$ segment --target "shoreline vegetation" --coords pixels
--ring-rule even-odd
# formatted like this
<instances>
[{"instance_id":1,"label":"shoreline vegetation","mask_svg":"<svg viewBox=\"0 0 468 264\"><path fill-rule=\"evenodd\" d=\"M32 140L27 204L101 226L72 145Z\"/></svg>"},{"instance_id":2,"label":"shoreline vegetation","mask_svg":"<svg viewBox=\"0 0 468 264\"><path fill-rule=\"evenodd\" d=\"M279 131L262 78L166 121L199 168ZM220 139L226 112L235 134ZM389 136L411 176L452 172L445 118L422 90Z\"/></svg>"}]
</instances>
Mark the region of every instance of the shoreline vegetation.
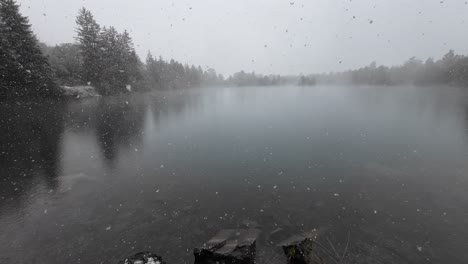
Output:
<instances>
[{"instance_id":1,"label":"shoreline vegetation","mask_svg":"<svg viewBox=\"0 0 468 264\"><path fill-rule=\"evenodd\" d=\"M40 42L33 33L27 17L20 14L19 7L15 0L0 0L0 59L2 63L0 67L0 101L19 100L33 100L43 98L78 98L90 96L102 96L156 90L166 90L181 89L204 86L265 86L286 85L311 86L323 84L384 85L388 86L405 84L418 85L441 85L464 86L468 85L468 56L455 54L452 49L439 60L430 58L425 61L412 57L402 65L393 67L379 66L374 62L364 68L342 72L291 76L271 75L262 75L240 71L226 78L211 68L204 69L200 66L184 64L171 59L167 61L161 57L155 58L149 51L144 63L136 53L132 39L127 31L119 32L113 27L101 26L94 18L91 12L84 8L79 10L76 20L77 24L75 42L60 44L52 47Z\"/></svg>"}]
</instances>

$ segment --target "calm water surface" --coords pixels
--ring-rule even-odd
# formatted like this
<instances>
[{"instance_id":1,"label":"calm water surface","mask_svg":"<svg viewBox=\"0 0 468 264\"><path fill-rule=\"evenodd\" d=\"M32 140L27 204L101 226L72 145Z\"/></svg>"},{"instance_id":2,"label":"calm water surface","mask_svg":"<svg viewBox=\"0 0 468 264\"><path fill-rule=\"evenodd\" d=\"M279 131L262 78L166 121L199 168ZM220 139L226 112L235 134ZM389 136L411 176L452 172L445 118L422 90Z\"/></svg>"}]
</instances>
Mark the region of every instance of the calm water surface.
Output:
<instances>
[{"instance_id":1,"label":"calm water surface","mask_svg":"<svg viewBox=\"0 0 468 264\"><path fill-rule=\"evenodd\" d=\"M320 228L341 252L350 234L348 263L468 263L468 100L464 93L454 88L374 87L249 87L168 92L122 97L94 99L58 104L0 106L0 263L113 263L129 255L146 250L160 253L170 263L192 263L192 249L202 243L219 229L258 226L266 237L278 227L293 233ZM259 243L266 250L271 245Z\"/></svg>"}]
</instances>

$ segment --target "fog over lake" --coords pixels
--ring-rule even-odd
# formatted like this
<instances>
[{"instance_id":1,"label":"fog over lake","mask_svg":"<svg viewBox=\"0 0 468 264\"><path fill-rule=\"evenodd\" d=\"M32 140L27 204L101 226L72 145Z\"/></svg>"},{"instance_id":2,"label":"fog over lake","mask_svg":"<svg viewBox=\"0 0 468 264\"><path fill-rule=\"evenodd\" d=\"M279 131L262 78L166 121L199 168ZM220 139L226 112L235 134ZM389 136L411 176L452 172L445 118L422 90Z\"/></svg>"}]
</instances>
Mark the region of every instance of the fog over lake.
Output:
<instances>
[{"instance_id":1,"label":"fog over lake","mask_svg":"<svg viewBox=\"0 0 468 264\"><path fill-rule=\"evenodd\" d=\"M313 0L196 0L137 0L0 0L0 263L66 264L385 264L468 263L468 43L467 30L468 0Z\"/></svg>"},{"instance_id":2,"label":"fog over lake","mask_svg":"<svg viewBox=\"0 0 468 264\"><path fill-rule=\"evenodd\" d=\"M329 237L341 251L350 233L348 263L465 263L468 259L467 196L468 144L468 104L466 91L454 87L372 86L317 86L311 87L285 86L268 87L208 88L157 92L53 103L2 105L3 124L0 128L0 262L31 263L116 263L124 257L145 250L160 253L168 263L193 263L192 249L202 243L219 229L243 227L255 222L266 235L279 227L296 232L314 229L326 229ZM259 241L259 252L267 252L272 246Z\"/></svg>"}]
</instances>

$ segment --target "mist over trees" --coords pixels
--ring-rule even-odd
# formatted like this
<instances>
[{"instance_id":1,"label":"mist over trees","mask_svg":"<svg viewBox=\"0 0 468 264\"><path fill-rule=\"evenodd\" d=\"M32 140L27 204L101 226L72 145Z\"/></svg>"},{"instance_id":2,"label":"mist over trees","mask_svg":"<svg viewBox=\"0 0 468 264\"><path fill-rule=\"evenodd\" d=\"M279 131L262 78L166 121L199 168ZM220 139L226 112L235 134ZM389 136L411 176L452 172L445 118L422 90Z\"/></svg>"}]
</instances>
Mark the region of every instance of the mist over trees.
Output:
<instances>
[{"instance_id":1,"label":"mist over trees","mask_svg":"<svg viewBox=\"0 0 468 264\"><path fill-rule=\"evenodd\" d=\"M243 71L235 73L226 80L227 84L235 86L271 86L284 84L289 82L287 79L278 75L258 75L253 72L251 73L247 73Z\"/></svg>"},{"instance_id":2,"label":"mist over trees","mask_svg":"<svg viewBox=\"0 0 468 264\"><path fill-rule=\"evenodd\" d=\"M76 18L76 35L74 43L65 43L51 47L39 42L33 32L27 18L21 15L15 0L0 0L0 83L0 100L6 100L18 98L31 99L42 97L60 97L63 93L59 86L69 86L92 85L100 95L108 95L126 93L133 91L166 90L204 86L269 86L289 84L304 86L312 86L318 84L392 85L408 84L415 85L468 85L468 56L455 54L452 49L439 60L429 58L425 62L414 57L398 67L379 66L374 62L364 68L335 73L303 75L296 76L262 75L240 71L226 78L211 68L204 69L200 66L184 64L173 59L165 60L160 57L155 57L149 51L144 63L137 55L133 41L128 31L120 32L112 26L101 26L90 11L85 8L80 9Z\"/></svg>"},{"instance_id":3,"label":"mist over trees","mask_svg":"<svg viewBox=\"0 0 468 264\"><path fill-rule=\"evenodd\" d=\"M303 75L301 75L299 79L298 85L301 86L311 86L316 85L317 81L315 77L307 77Z\"/></svg>"},{"instance_id":4,"label":"mist over trees","mask_svg":"<svg viewBox=\"0 0 468 264\"><path fill-rule=\"evenodd\" d=\"M51 47L43 46L43 51L48 57L54 71L57 82L61 85L71 86L76 85L90 85L95 86L100 94L105 95L124 93L131 91L139 91L157 89L162 90L195 87L202 85L218 85L224 83L224 77L217 74L213 68L205 71L199 66L183 64L174 60L166 61L160 57L156 59L149 53L144 64L136 53L132 39L128 31L118 32L113 26L103 27L95 20L89 9L81 8L76 19L77 29L76 43L66 43Z\"/></svg>"},{"instance_id":5,"label":"mist over trees","mask_svg":"<svg viewBox=\"0 0 468 264\"><path fill-rule=\"evenodd\" d=\"M20 14L18 4L12 0L0 0L0 94L0 100L7 100L21 98L35 99L41 97L58 97L62 94L53 81L53 73L47 59L42 53L37 39L32 31L28 19Z\"/></svg>"},{"instance_id":6,"label":"mist over trees","mask_svg":"<svg viewBox=\"0 0 468 264\"><path fill-rule=\"evenodd\" d=\"M417 85L446 85L463 86L468 85L468 57L464 55L457 55L452 49L440 59L436 61L431 57L425 61L412 57L402 65L390 67L384 66L379 66L374 62L367 66L360 69L337 73L319 74L307 76L308 79L313 79L322 84L344 84L367 85L400 85L404 84Z\"/></svg>"},{"instance_id":7,"label":"mist over trees","mask_svg":"<svg viewBox=\"0 0 468 264\"><path fill-rule=\"evenodd\" d=\"M82 65L81 82L95 86L100 94L105 95L128 92L134 87L141 85L142 77L142 64L135 52L132 39L127 31L120 33L113 27L101 27L95 20L91 12L82 7L76 19L77 27L77 46L81 57Z\"/></svg>"},{"instance_id":8,"label":"mist over trees","mask_svg":"<svg viewBox=\"0 0 468 264\"><path fill-rule=\"evenodd\" d=\"M224 81L224 77L217 74L214 69L203 70L200 66L186 65L173 60L165 61L161 58L155 59L149 54L145 65L136 54L132 38L127 31L119 32L113 27L101 27L94 18L91 12L84 8L80 9L76 21L76 42L62 44L51 47L39 42L33 32L27 18L21 15L19 11L19 5L13 0L0 0L0 77L0 100L23 99L32 99L40 97L58 97L62 95L62 89L58 86L70 86L89 85L94 86L100 95L107 95L155 89L171 89L195 87L202 85L221 85Z\"/></svg>"},{"instance_id":9,"label":"mist over trees","mask_svg":"<svg viewBox=\"0 0 468 264\"><path fill-rule=\"evenodd\" d=\"M155 59L151 53L149 52L146 59L145 72L146 86L151 88L160 90L184 88L197 87L201 85L220 85L224 82L224 78L222 75L218 75L214 69L209 69L205 71L199 66L197 67L193 65L190 66L173 60L172 59L168 62L161 58Z\"/></svg>"}]
</instances>

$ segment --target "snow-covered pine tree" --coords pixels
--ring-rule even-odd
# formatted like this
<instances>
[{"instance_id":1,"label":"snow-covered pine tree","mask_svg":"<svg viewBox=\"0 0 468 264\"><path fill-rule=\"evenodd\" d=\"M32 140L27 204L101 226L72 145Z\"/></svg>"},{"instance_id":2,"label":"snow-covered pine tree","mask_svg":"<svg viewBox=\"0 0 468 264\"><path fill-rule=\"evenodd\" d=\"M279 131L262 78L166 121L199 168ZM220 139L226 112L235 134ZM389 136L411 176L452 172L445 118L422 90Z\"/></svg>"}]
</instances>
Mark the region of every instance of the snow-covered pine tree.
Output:
<instances>
[{"instance_id":1,"label":"snow-covered pine tree","mask_svg":"<svg viewBox=\"0 0 468 264\"><path fill-rule=\"evenodd\" d=\"M76 39L80 50L83 63L82 81L85 83L89 83L92 85L96 85L102 80L100 80L103 69L101 58L102 48L100 44L100 39L101 27L95 20L91 12L85 8L81 8L76 19L77 27L76 31L77 35Z\"/></svg>"},{"instance_id":2,"label":"snow-covered pine tree","mask_svg":"<svg viewBox=\"0 0 468 264\"><path fill-rule=\"evenodd\" d=\"M42 53L40 49L38 40L32 31L27 17L20 14L19 5L13 0L0 0L0 100L5 100L21 98L24 99L34 99L44 97L57 97L61 95L60 91L53 81L53 74L47 59Z\"/></svg>"}]
</instances>

